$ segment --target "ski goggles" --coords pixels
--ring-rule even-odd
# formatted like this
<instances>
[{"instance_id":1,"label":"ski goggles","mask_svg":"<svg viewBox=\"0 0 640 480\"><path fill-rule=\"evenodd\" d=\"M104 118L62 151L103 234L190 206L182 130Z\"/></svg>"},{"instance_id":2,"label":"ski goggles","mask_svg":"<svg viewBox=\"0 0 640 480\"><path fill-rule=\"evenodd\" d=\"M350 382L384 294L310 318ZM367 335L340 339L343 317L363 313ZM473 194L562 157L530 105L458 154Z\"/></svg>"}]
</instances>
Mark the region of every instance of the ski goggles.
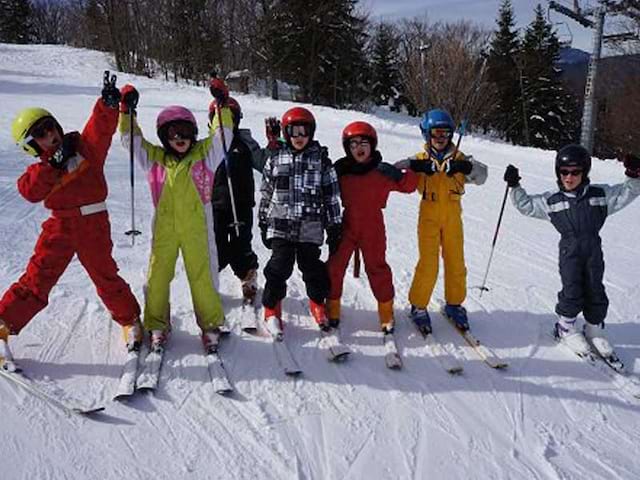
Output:
<instances>
[{"instance_id":1,"label":"ski goggles","mask_svg":"<svg viewBox=\"0 0 640 480\"><path fill-rule=\"evenodd\" d=\"M433 128L429 130L430 136L430 137L436 139L450 139L453 135L453 133L451 129L447 128Z\"/></svg>"},{"instance_id":2,"label":"ski goggles","mask_svg":"<svg viewBox=\"0 0 640 480\"><path fill-rule=\"evenodd\" d=\"M187 122L183 123L177 123L169 126L167 130L167 140L191 140L195 138L195 130L192 124Z\"/></svg>"},{"instance_id":3,"label":"ski goggles","mask_svg":"<svg viewBox=\"0 0 640 480\"><path fill-rule=\"evenodd\" d=\"M49 131L55 131L57 127L54 119L47 117L42 119L32 126L29 132L29 136L34 139L41 139L45 137Z\"/></svg>"},{"instance_id":4,"label":"ski goggles","mask_svg":"<svg viewBox=\"0 0 640 480\"><path fill-rule=\"evenodd\" d=\"M308 126L304 125L288 125L285 130L289 138L306 137L310 137L310 130Z\"/></svg>"},{"instance_id":5,"label":"ski goggles","mask_svg":"<svg viewBox=\"0 0 640 480\"><path fill-rule=\"evenodd\" d=\"M350 140L348 144L350 149L355 149L361 146L364 147L369 147L371 144L370 140L366 139L358 140L354 139Z\"/></svg>"},{"instance_id":6,"label":"ski goggles","mask_svg":"<svg viewBox=\"0 0 640 480\"><path fill-rule=\"evenodd\" d=\"M559 172L560 176L566 177L567 176L572 176L576 177L582 175L584 170L580 169L574 169L570 170L566 169L560 169Z\"/></svg>"}]
</instances>

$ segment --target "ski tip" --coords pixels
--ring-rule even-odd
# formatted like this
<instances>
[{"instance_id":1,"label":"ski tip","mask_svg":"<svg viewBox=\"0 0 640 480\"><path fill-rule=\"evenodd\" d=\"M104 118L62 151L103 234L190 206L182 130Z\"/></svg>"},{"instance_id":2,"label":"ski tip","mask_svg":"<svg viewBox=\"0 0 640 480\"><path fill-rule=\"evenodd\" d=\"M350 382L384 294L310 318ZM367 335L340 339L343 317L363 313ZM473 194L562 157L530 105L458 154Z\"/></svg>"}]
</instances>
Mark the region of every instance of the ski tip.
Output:
<instances>
[{"instance_id":1,"label":"ski tip","mask_svg":"<svg viewBox=\"0 0 640 480\"><path fill-rule=\"evenodd\" d=\"M462 375L464 371L463 367L455 367L447 369L447 373L448 373L454 376L458 376Z\"/></svg>"},{"instance_id":2,"label":"ski tip","mask_svg":"<svg viewBox=\"0 0 640 480\"><path fill-rule=\"evenodd\" d=\"M73 408L73 411L78 414L84 416L90 416L103 411L105 410L105 407L95 407L93 408Z\"/></svg>"},{"instance_id":3,"label":"ski tip","mask_svg":"<svg viewBox=\"0 0 640 480\"><path fill-rule=\"evenodd\" d=\"M285 374L290 377L296 378L297 377L302 376L303 372L301 369L287 369L286 371L285 369Z\"/></svg>"},{"instance_id":4,"label":"ski tip","mask_svg":"<svg viewBox=\"0 0 640 480\"><path fill-rule=\"evenodd\" d=\"M242 328L242 331L248 334L250 334L254 335L258 333L258 329L257 326L246 326Z\"/></svg>"},{"instance_id":5,"label":"ski tip","mask_svg":"<svg viewBox=\"0 0 640 480\"><path fill-rule=\"evenodd\" d=\"M330 361L334 363L343 363L347 361L351 353L352 352L341 352L343 353L336 354L329 358Z\"/></svg>"}]
</instances>

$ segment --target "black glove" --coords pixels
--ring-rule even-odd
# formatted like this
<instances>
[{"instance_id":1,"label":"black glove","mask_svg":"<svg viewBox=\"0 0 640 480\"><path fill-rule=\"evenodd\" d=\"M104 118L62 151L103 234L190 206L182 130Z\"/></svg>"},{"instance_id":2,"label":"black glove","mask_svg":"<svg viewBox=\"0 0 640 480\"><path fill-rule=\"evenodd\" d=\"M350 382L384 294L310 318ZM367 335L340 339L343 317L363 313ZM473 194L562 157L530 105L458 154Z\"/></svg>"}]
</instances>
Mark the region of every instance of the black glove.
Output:
<instances>
[{"instance_id":1,"label":"black glove","mask_svg":"<svg viewBox=\"0 0 640 480\"><path fill-rule=\"evenodd\" d=\"M267 225L262 224L260 227L261 235L261 239L263 244L267 249L271 249L271 246L272 240L267 238Z\"/></svg>"},{"instance_id":2,"label":"black glove","mask_svg":"<svg viewBox=\"0 0 640 480\"><path fill-rule=\"evenodd\" d=\"M397 168L393 165L386 162L381 162L377 167L377 169L380 173L396 182L398 182L402 179L403 175L402 171Z\"/></svg>"},{"instance_id":3,"label":"black glove","mask_svg":"<svg viewBox=\"0 0 640 480\"><path fill-rule=\"evenodd\" d=\"M509 187L513 188L518 186L521 179L518 168L510 164L506 168L504 175L504 180L508 185Z\"/></svg>"},{"instance_id":4,"label":"black glove","mask_svg":"<svg viewBox=\"0 0 640 480\"><path fill-rule=\"evenodd\" d=\"M76 155L77 150L80 138L80 134L77 132L71 132L64 135L61 147L48 159L49 164L53 167L60 170L65 170L69 159Z\"/></svg>"},{"instance_id":5,"label":"black glove","mask_svg":"<svg viewBox=\"0 0 640 480\"><path fill-rule=\"evenodd\" d=\"M120 91L116 88L116 75L110 75L110 71L105 71L103 81L103 88L101 93L102 99L106 106L113 108L118 108L120 103L121 95Z\"/></svg>"},{"instance_id":6,"label":"black glove","mask_svg":"<svg viewBox=\"0 0 640 480\"><path fill-rule=\"evenodd\" d=\"M342 236L342 227L341 223L336 225L333 225L327 228L327 240L326 242L329 248L329 254L332 255L336 252L340 243Z\"/></svg>"},{"instance_id":7,"label":"black glove","mask_svg":"<svg viewBox=\"0 0 640 480\"><path fill-rule=\"evenodd\" d=\"M631 178L640 178L640 157L636 155L630 154L626 154L624 157L623 163L626 168L625 175Z\"/></svg>"},{"instance_id":8,"label":"black glove","mask_svg":"<svg viewBox=\"0 0 640 480\"><path fill-rule=\"evenodd\" d=\"M417 173L423 173L427 175L433 175L436 171L434 162L431 160L424 160L426 161L418 160L410 160L410 169Z\"/></svg>"},{"instance_id":9,"label":"black glove","mask_svg":"<svg viewBox=\"0 0 640 480\"><path fill-rule=\"evenodd\" d=\"M281 134L281 125L279 120L275 117L269 117L265 119L265 132L268 142L267 148L272 149L272 150L277 148L278 140Z\"/></svg>"},{"instance_id":10,"label":"black glove","mask_svg":"<svg viewBox=\"0 0 640 480\"><path fill-rule=\"evenodd\" d=\"M471 161L464 159L462 160L454 160L450 161L448 170L447 175L451 176L456 173L461 173L465 175L470 174L473 168L473 165Z\"/></svg>"}]
</instances>

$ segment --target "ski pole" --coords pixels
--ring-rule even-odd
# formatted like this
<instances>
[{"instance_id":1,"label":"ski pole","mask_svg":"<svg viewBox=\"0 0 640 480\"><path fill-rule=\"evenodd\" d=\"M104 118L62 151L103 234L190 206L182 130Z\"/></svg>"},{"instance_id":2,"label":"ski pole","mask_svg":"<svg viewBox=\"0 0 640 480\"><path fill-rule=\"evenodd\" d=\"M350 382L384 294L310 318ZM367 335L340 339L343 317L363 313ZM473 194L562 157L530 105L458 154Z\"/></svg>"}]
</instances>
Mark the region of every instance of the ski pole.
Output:
<instances>
[{"instance_id":1,"label":"ski pole","mask_svg":"<svg viewBox=\"0 0 640 480\"><path fill-rule=\"evenodd\" d=\"M142 233L135 228L135 206L134 183L134 121L135 109L131 106L129 106L130 122L130 142L129 146L130 160L130 172L131 206L131 229L125 232L125 235L131 236L132 240L132 246L135 246L135 237Z\"/></svg>"},{"instance_id":2,"label":"ski pole","mask_svg":"<svg viewBox=\"0 0 640 480\"><path fill-rule=\"evenodd\" d=\"M225 167L227 175L227 180L233 216L233 223L229 226L233 226L237 237L240 235L239 228L241 224L238 220L235 201L234 193L231 178L231 174L229 166L228 153L223 125L222 122L221 109L220 102L216 102L216 107L220 130L224 156Z\"/></svg>"},{"instance_id":3,"label":"ski pole","mask_svg":"<svg viewBox=\"0 0 640 480\"><path fill-rule=\"evenodd\" d=\"M499 231L505 208L509 190L509 185L507 185L505 191L503 199L496 228L493 239L492 244L490 255L483 280L482 285L480 288L480 298L483 292L489 290L486 286L486 282L488 277L489 271L497 241Z\"/></svg>"},{"instance_id":4,"label":"ski pole","mask_svg":"<svg viewBox=\"0 0 640 480\"><path fill-rule=\"evenodd\" d=\"M354 259L353 274L354 278L359 278L360 276L361 264L360 249L356 247L354 254Z\"/></svg>"}]
</instances>

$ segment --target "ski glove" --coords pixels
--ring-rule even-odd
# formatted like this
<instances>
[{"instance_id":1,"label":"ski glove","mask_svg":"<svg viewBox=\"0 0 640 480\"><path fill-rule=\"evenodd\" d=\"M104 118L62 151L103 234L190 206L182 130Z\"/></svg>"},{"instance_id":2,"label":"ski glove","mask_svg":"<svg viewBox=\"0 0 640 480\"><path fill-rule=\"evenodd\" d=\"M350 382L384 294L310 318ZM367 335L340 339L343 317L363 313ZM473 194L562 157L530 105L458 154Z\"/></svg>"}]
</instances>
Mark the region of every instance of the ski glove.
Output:
<instances>
[{"instance_id":1,"label":"ski glove","mask_svg":"<svg viewBox=\"0 0 640 480\"><path fill-rule=\"evenodd\" d=\"M473 165L471 161L465 159L461 160L454 160L450 161L449 166L447 173L448 176L451 176L456 173L461 173L465 175L469 175L473 169Z\"/></svg>"},{"instance_id":2,"label":"ski glove","mask_svg":"<svg viewBox=\"0 0 640 480\"><path fill-rule=\"evenodd\" d=\"M513 188L518 186L521 179L518 168L512 165L507 165L504 175L504 180L509 187Z\"/></svg>"},{"instance_id":3,"label":"ski glove","mask_svg":"<svg viewBox=\"0 0 640 480\"><path fill-rule=\"evenodd\" d=\"M210 79L209 85L209 89L211 94L216 101L220 105L225 105L226 101L229 97L229 93L228 88L224 82L225 81L215 77Z\"/></svg>"},{"instance_id":4,"label":"ski glove","mask_svg":"<svg viewBox=\"0 0 640 480\"><path fill-rule=\"evenodd\" d=\"M277 149L278 144L278 140L281 134L281 125L279 120L275 117L269 117L265 119L265 132L268 142L267 148L273 150Z\"/></svg>"},{"instance_id":5,"label":"ski glove","mask_svg":"<svg viewBox=\"0 0 640 480\"><path fill-rule=\"evenodd\" d=\"M382 162L377 166L377 170L383 175L389 178L395 182L399 182L403 176L403 172L397 168L393 165L386 162Z\"/></svg>"},{"instance_id":6,"label":"ski glove","mask_svg":"<svg viewBox=\"0 0 640 480\"><path fill-rule=\"evenodd\" d=\"M337 250L341 240L342 236L342 224L335 224L327 228L327 240L326 242L329 248L329 255L333 255Z\"/></svg>"},{"instance_id":7,"label":"ski glove","mask_svg":"<svg viewBox=\"0 0 640 480\"><path fill-rule=\"evenodd\" d=\"M120 91L121 95L120 112L125 113L129 113L130 110L135 110L137 106L139 99L139 94L135 87L130 84L126 84Z\"/></svg>"},{"instance_id":8,"label":"ski glove","mask_svg":"<svg viewBox=\"0 0 640 480\"><path fill-rule=\"evenodd\" d=\"M410 164L409 168L417 173L423 173L427 175L433 175L436 171L434 162L431 160L424 160L426 161L418 160L410 160Z\"/></svg>"},{"instance_id":9,"label":"ski glove","mask_svg":"<svg viewBox=\"0 0 640 480\"><path fill-rule=\"evenodd\" d=\"M48 159L48 163L53 167L60 170L66 170L69 159L76 155L80 138L80 134L77 132L71 132L64 135L61 147Z\"/></svg>"},{"instance_id":10,"label":"ski glove","mask_svg":"<svg viewBox=\"0 0 640 480\"><path fill-rule=\"evenodd\" d=\"M110 71L105 71L103 79L103 88L101 94L102 99L106 106L113 108L118 108L120 102L121 96L120 92L116 86L116 75L110 75Z\"/></svg>"},{"instance_id":11,"label":"ski glove","mask_svg":"<svg viewBox=\"0 0 640 480\"><path fill-rule=\"evenodd\" d=\"M261 235L261 239L263 244L267 249L271 249L271 239L267 239L267 225L261 224L260 227Z\"/></svg>"},{"instance_id":12,"label":"ski glove","mask_svg":"<svg viewBox=\"0 0 640 480\"><path fill-rule=\"evenodd\" d=\"M636 155L630 154L626 154L624 157L623 163L626 168L625 175L631 178L640 178L640 157Z\"/></svg>"}]
</instances>

